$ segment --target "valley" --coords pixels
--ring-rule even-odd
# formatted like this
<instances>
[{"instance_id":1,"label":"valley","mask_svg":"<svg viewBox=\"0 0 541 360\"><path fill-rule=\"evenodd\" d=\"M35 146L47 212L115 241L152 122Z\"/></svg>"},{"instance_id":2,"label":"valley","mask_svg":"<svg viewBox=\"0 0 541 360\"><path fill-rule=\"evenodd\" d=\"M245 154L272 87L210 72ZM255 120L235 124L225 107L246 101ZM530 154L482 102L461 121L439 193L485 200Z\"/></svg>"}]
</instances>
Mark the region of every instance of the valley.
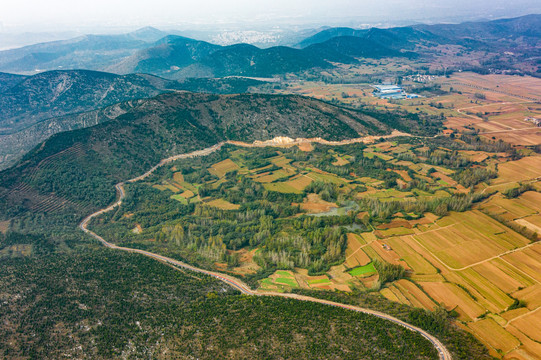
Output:
<instances>
[{"instance_id":1,"label":"valley","mask_svg":"<svg viewBox=\"0 0 541 360\"><path fill-rule=\"evenodd\" d=\"M472 359L533 360L541 354L541 275L541 143L540 14L515 18L461 23L362 28L334 27L299 32L311 35L289 46L219 45L152 28L117 35L94 35L0 51L0 94L0 357L12 359L96 358L216 359Z\"/></svg>"},{"instance_id":2,"label":"valley","mask_svg":"<svg viewBox=\"0 0 541 360\"><path fill-rule=\"evenodd\" d=\"M140 249L195 263L241 278L258 288L257 292L287 293L296 289L352 291L378 291L389 300L433 311L440 303L497 352L513 355L537 352L535 343L526 341L528 329L512 327L513 315L527 316L525 295L535 291L536 280L507 258L532 259L535 268L538 235L532 229L540 210L537 204L541 203L535 185L540 174L535 172L515 183L504 175L493 180L494 184L505 183L506 187L484 196L474 191L490 186L483 181L477 183L457 174L456 170L430 164L399 160L421 150L427 159L443 154L427 154L425 142L412 147L406 137L394 142L372 142L359 146L324 146L304 141L256 152L257 157L250 156L250 150L213 148L218 154L198 153L215 159L210 161L177 160L160 163L167 171L156 169L157 177L150 172L127 183L127 197L113 216L106 215L91 221L92 230L105 236L124 239L121 243L107 246ZM535 214L526 227L517 216L505 221L486 210L505 193L526 183L529 187L517 200L527 199L530 209L525 215ZM359 157L384 162L380 167L399 176L390 179L401 185L398 191L369 176L353 175L355 169L347 167ZM151 199L162 204L165 199L152 191L168 194L171 202L192 208L197 217L191 217L189 211L180 221L156 222L159 216L149 211ZM498 151L499 157L478 158L477 164L504 169L515 164ZM456 150L458 169L468 166L472 150ZM263 215L266 199L270 195L258 195L257 183L272 196L271 217ZM321 230L323 244L298 242L302 239L318 239L316 234L309 233L310 226ZM377 215L374 199L389 204L391 213ZM501 333L499 341L485 340L483 331ZM254 222L248 212L257 208L261 217ZM241 243L227 235L240 233L246 236ZM211 233L201 233L200 217ZM370 173L370 162L363 162L363 171ZM322 254L314 253L312 248L323 245ZM540 161L534 155L518 161ZM352 200L361 201L361 206L348 207ZM246 165L256 159L267 159L262 163ZM137 199L130 196L130 190L142 195ZM311 262L315 259L327 259L328 263ZM508 286L513 280L517 284L512 290ZM538 308L532 304L532 317ZM256 240L271 236L260 244ZM208 168L199 167L217 161ZM255 198L242 196L251 192ZM298 207L287 212L287 206Z\"/></svg>"},{"instance_id":3,"label":"valley","mask_svg":"<svg viewBox=\"0 0 541 360\"><path fill-rule=\"evenodd\" d=\"M526 79L499 90L474 73L433 80L442 95L397 101L375 99L367 86L356 96L341 96L352 87L331 84L321 88L322 100L339 99L347 108L289 95L217 95L163 94L151 101L136 101L114 120L49 139L19 166L4 172L3 205L10 216L8 228L22 232L49 228L53 236L69 212L76 211L69 223L112 202L114 184L132 176L132 180L116 187L123 195L121 206L88 219L88 227L112 248L137 252L175 265L202 268L206 272L246 283L250 293L327 299L327 293L356 294L364 301L346 297L326 300L389 313L389 305L373 305L385 301L432 312L444 311L456 324L444 331L431 329L392 309L390 315L434 333L454 359L464 350L452 339L462 338L457 326L475 335L495 357L526 359L540 349L528 325L537 314L537 283L539 224L539 158L529 145L537 139L528 124L523 125L532 141L512 144L499 138L516 132L517 116L536 116L536 103L526 98L534 81ZM333 119L313 113L309 132L297 123L298 136L268 138L264 134L284 134L279 128L264 130L251 143L233 133L226 117L235 117L244 99L276 104L277 109L300 106L297 112L334 109ZM199 143L179 148L175 139L153 145L166 160L140 152L137 139L149 142L147 126L157 135L164 131L155 127L157 116L165 128L178 132L177 139L193 139L192 130L182 134L178 125L186 120L187 130L198 120ZM12 246L0 250L9 257L36 252L33 247ZM117 157L114 168L95 159L96 150ZM200 115L216 109L226 115L215 125ZM194 150L219 139L227 127L229 138L203 151ZM318 84L306 83L298 89L288 86L291 93L307 95L303 90ZM87 174L84 181L70 182L75 170ZM484 133L494 123L509 127ZM292 130L288 114L279 123ZM86 142L89 136L102 142L100 147ZM25 210L11 206L25 198ZM355 101L373 104L355 109ZM488 108L496 109L487 115L476 110ZM53 185L57 190L48 193L44 184ZM393 131L386 124L413 132ZM180 123L169 114L175 108ZM34 214L51 214L40 220ZM196 152L182 156L182 149ZM104 170L116 169L104 178ZM108 138L115 133L115 146ZM328 132L333 127L342 131Z\"/></svg>"}]
</instances>

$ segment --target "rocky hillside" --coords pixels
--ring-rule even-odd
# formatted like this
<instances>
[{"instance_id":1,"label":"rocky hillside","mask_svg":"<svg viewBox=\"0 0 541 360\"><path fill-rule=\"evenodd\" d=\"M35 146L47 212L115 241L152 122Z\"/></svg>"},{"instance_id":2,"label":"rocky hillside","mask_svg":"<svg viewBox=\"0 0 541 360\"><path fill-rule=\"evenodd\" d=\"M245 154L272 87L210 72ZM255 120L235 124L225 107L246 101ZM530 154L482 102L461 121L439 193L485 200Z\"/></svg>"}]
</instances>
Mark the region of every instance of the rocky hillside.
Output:
<instances>
[{"instance_id":1,"label":"rocky hillside","mask_svg":"<svg viewBox=\"0 0 541 360\"><path fill-rule=\"evenodd\" d=\"M22 129L49 118L61 116L72 113L87 111L132 99L155 96L164 91L167 82L159 79L150 80L146 77L135 75L123 76L107 73L83 70L75 70L73 71L54 71L42 73L25 78L20 82L1 92L0 101L0 134L8 134Z\"/></svg>"},{"instance_id":2,"label":"rocky hillside","mask_svg":"<svg viewBox=\"0 0 541 360\"><path fill-rule=\"evenodd\" d=\"M88 127L113 119L120 115L124 114L129 109L137 104L142 100L134 100L112 105L104 108L81 113L77 113L48 119L39 122L33 125L11 134L5 135L0 135L0 170L7 168L12 165L34 147L56 133Z\"/></svg>"}]
</instances>

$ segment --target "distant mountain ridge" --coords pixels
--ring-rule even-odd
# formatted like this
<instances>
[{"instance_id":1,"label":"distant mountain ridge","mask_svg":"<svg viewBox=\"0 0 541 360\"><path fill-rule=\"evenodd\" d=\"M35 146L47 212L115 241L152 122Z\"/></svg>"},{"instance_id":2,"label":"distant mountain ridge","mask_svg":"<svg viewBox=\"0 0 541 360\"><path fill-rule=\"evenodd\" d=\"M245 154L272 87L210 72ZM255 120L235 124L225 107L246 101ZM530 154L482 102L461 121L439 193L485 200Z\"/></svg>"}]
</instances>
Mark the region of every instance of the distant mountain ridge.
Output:
<instances>
[{"instance_id":1,"label":"distant mountain ridge","mask_svg":"<svg viewBox=\"0 0 541 360\"><path fill-rule=\"evenodd\" d=\"M450 44L467 45L483 43L495 46L500 40L507 45L522 37L539 40L541 36L541 14L533 14L515 18L478 22L469 22L454 24L416 25L383 29L376 28L364 29L356 29L344 27L338 27L326 29L311 36L298 43L296 47L305 48L315 44L322 43L336 37L347 36L370 39L393 49L413 50L418 44Z\"/></svg>"},{"instance_id":2,"label":"distant mountain ridge","mask_svg":"<svg viewBox=\"0 0 541 360\"><path fill-rule=\"evenodd\" d=\"M531 52L539 51L541 15L531 15L518 18L459 24L418 25L385 29L374 28L363 30L347 28L329 28L301 41L296 48L279 46L262 49L248 44L222 46L167 33L149 27L125 35L89 35L69 40L39 44L0 52L0 71L29 74L45 70L82 68L125 74L137 72L148 73L172 79L196 77L217 77L235 75L266 77L315 68L331 68L333 62L354 63L358 57L369 58L394 57L414 57L420 54L428 54L431 47L443 44L461 45L470 49L499 50L506 47Z\"/></svg>"},{"instance_id":3,"label":"distant mountain ridge","mask_svg":"<svg viewBox=\"0 0 541 360\"><path fill-rule=\"evenodd\" d=\"M204 42L177 36L168 36L158 42L156 46L139 51L124 60L120 63L107 69L109 71L121 73L139 72L156 74L160 76L172 79L179 79L191 77L201 77L246 76L269 77L290 72L296 72L316 67L321 68L328 68L333 66L326 60L326 52L319 52L318 48L303 50L282 46L277 46L263 49L247 44L239 44L227 46L219 46ZM355 60L348 57L349 62ZM331 60L337 58L336 54Z\"/></svg>"},{"instance_id":4,"label":"distant mountain ridge","mask_svg":"<svg viewBox=\"0 0 541 360\"><path fill-rule=\"evenodd\" d=\"M442 38L425 30L419 30L414 27L400 27L384 29L377 28L361 29L356 29L344 27L338 27L324 30L300 42L296 47L305 48L316 44L323 43L337 37L351 37L367 39L381 44L385 43L390 48L395 49L399 48L413 50L416 43L428 41L438 42Z\"/></svg>"},{"instance_id":5,"label":"distant mountain ridge","mask_svg":"<svg viewBox=\"0 0 541 360\"><path fill-rule=\"evenodd\" d=\"M16 49L5 50L0 52L0 71L22 73L34 73L38 71L64 69L80 69L99 70L111 65L141 49L145 48L168 34L149 27L131 33L116 35L86 35L71 39L50 42L31 45Z\"/></svg>"}]
</instances>

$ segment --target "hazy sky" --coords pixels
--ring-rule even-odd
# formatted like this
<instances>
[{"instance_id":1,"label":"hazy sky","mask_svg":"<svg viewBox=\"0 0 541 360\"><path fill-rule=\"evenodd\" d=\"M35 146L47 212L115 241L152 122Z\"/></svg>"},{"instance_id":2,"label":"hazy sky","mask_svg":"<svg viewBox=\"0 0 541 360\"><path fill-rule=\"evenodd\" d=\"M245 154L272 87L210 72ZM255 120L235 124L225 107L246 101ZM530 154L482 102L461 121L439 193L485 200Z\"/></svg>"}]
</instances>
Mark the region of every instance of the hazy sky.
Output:
<instances>
[{"instance_id":1,"label":"hazy sky","mask_svg":"<svg viewBox=\"0 0 541 360\"><path fill-rule=\"evenodd\" d=\"M449 18L451 22L458 18L469 18L513 16L529 13L541 13L541 1L537 0L190 0L93 0L89 1L73 0L3 0L0 9L0 30L17 30L44 31L103 27L162 26L169 26L193 24L268 23L272 21L298 23L315 23L335 25L343 19L359 19L359 21L434 20Z\"/></svg>"}]
</instances>

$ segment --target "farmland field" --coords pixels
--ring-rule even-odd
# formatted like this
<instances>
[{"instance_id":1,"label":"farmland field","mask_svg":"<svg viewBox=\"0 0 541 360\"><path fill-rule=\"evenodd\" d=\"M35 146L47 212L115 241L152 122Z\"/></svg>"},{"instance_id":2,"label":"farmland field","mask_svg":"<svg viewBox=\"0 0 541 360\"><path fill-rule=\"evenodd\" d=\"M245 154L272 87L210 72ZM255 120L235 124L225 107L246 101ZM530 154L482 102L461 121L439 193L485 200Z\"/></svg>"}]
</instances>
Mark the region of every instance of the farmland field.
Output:
<instances>
[{"instance_id":1,"label":"farmland field","mask_svg":"<svg viewBox=\"0 0 541 360\"><path fill-rule=\"evenodd\" d=\"M509 250L529 244L529 240L517 233L504 227L489 217L477 211L472 211L465 214L460 213L452 214L449 218L452 224L432 231L414 235L413 238L451 269L466 267L498 255ZM480 223L484 224L482 228L477 227Z\"/></svg>"},{"instance_id":2,"label":"farmland field","mask_svg":"<svg viewBox=\"0 0 541 360\"><path fill-rule=\"evenodd\" d=\"M358 267L354 269L349 272L352 276L369 276L376 273L376 269L372 263L371 263L364 266Z\"/></svg>"},{"instance_id":3,"label":"farmland field","mask_svg":"<svg viewBox=\"0 0 541 360\"><path fill-rule=\"evenodd\" d=\"M534 341L541 342L541 311L534 311L536 312L531 312L525 315L510 321L511 324L518 329L519 329L526 335Z\"/></svg>"},{"instance_id":4,"label":"farmland field","mask_svg":"<svg viewBox=\"0 0 541 360\"><path fill-rule=\"evenodd\" d=\"M238 210L241 206L237 204L233 204L223 199L216 199L205 203L209 206L214 207L225 210Z\"/></svg>"},{"instance_id":5,"label":"farmland field","mask_svg":"<svg viewBox=\"0 0 541 360\"><path fill-rule=\"evenodd\" d=\"M541 224L541 195L536 189L541 156L530 153L517 160L511 160L498 143L477 145L477 139L405 139L339 146L310 144L309 152L293 146L251 149L227 146L209 157L176 161L144 182L129 185L126 190L139 196L124 203L110 224L105 220L93 223L98 232L124 233L125 242L142 246L241 277L262 291L352 291L371 292L394 302L431 311L442 307L500 357L519 352L530 355L537 347L527 321L537 321L541 300L541 243L534 242L535 233ZM401 269L399 277L388 276L392 269ZM509 189L520 191L511 197Z\"/></svg>"},{"instance_id":6,"label":"farmland field","mask_svg":"<svg viewBox=\"0 0 541 360\"><path fill-rule=\"evenodd\" d=\"M289 271L279 270L267 278L260 281L259 285L262 290L267 290L284 291L299 287L298 283L295 278L295 275Z\"/></svg>"},{"instance_id":7,"label":"farmland field","mask_svg":"<svg viewBox=\"0 0 541 360\"><path fill-rule=\"evenodd\" d=\"M493 348L505 353L509 352L520 345L520 341L515 337L505 330L492 319L485 319L469 324L470 328L480 337Z\"/></svg>"},{"instance_id":8,"label":"farmland field","mask_svg":"<svg viewBox=\"0 0 541 360\"><path fill-rule=\"evenodd\" d=\"M507 162L498 166L498 178L493 181L494 185L501 183L513 181L523 181L537 178L541 176L541 156L529 156L516 161Z\"/></svg>"},{"instance_id":9,"label":"farmland field","mask_svg":"<svg viewBox=\"0 0 541 360\"><path fill-rule=\"evenodd\" d=\"M210 167L209 171L219 177L223 177L226 173L240 169L239 168L239 166L230 159L227 159L223 161L215 164Z\"/></svg>"},{"instance_id":10,"label":"farmland field","mask_svg":"<svg viewBox=\"0 0 541 360\"><path fill-rule=\"evenodd\" d=\"M351 268L362 266L366 265L371 262L370 258L361 248L362 244L366 243L364 239L360 236L352 233L348 233L347 236L348 246L345 252L346 260L346 265Z\"/></svg>"},{"instance_id":11,"label":"farmland field","mask_svg":"<svg viewBox=\"0 0 541 360\"><path fill-rule=\"evenodd\" d=\"M423 282L421 285L428 295L439 303L443 304L448 309L457 311L466 320L471 320L476 318L485 312L485 309L474 300L469 294L459 287L451 283L431 282Z\"/></svg>"}]
</instances>

